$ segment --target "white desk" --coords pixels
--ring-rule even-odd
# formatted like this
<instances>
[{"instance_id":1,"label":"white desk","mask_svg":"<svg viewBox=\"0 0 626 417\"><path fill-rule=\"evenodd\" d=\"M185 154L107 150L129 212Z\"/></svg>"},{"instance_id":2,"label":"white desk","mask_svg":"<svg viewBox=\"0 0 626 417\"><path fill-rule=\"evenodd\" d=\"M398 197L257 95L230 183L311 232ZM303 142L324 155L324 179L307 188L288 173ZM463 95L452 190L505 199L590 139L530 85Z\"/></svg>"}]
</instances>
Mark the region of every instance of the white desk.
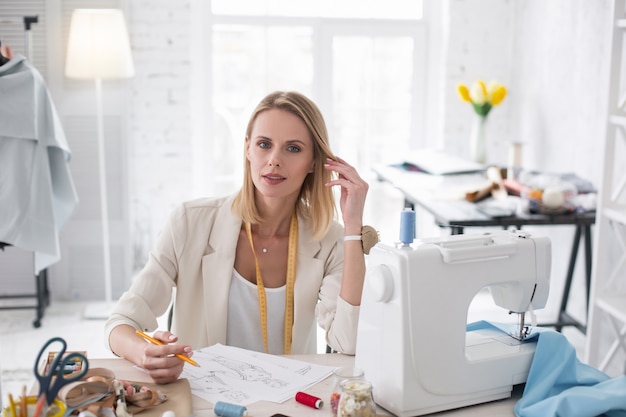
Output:
<instances>
[{"instance_id":1,"label":"white desk","mask_svg":"<svg viewBox=\"0 0 626 417\"><path fill-rule=\"evenodd\" d=\"M317 410L301 404L292 399L280 404L262 401L247 406L248 416L255 417L268 417L276 413L280 413L290 417L321 416L327 417L331 416L329 400L332 388L332 377L330 377L307 390L307 392L323 399L324 405L321 409ZM433 414L437 416L474 417L501 417L514 416L513 407L521 395L522 389L519 385L514 391L511 398ZM151 382L147 374L143 372L124 359L90 359L90 367L104 367L112 370L118 378L141 382ZM316 355L290 355L291 358L317 364L337 367L344 366L351 366L354 362L354 357L340 354L320 354ZM214 417L213 404L193 395L192 404L194 412L194 417ZM379 406L377 415L382 416L392 415ZM374 397L376 388L374 387Z\"/></svg>"}]
</instances>

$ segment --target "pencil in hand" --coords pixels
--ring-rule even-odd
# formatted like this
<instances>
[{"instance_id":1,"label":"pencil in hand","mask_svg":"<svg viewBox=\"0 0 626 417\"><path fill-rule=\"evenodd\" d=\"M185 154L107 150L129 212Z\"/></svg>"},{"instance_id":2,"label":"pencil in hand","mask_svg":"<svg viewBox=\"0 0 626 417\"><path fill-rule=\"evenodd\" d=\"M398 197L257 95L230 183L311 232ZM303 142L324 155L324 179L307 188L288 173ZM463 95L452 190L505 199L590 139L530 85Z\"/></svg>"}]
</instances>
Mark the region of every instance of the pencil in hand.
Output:
<instances>
[{"instance_id":1,"label":"pencil in hand","mask_svg":"<svg viewBox=\"0 0 626 417\"><path fill-rule=\"evenodd\" d=\"M152 337L140 330L136 330L136 333L143 338L149 342L156 345L164 345L164 343L159 340ZM176 357L194 366L199 367L200 367L200 365L192 359L184 355L180 354L175 354Z\"/></svg>"}]
</instances>

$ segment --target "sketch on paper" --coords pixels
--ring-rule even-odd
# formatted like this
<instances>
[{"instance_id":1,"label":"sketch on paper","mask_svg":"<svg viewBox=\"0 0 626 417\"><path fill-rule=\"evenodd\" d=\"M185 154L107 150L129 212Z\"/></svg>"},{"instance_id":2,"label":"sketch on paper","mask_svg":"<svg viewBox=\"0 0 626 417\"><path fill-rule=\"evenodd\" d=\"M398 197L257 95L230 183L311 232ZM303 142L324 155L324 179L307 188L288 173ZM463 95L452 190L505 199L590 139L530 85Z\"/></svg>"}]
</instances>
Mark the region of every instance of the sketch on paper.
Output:
<instances>
[{"instance_id":1,"label":"sketch on paper","mask_svg":"<svg viewBox=\"0 0 626 417\"><path fill-rule=\"evenodd\" d=\"M189 380L191 388L193 394L211 402L223 401L241 405L245 405L261 400L277 402L283 402L294 396L297 391L303 390L332 374L334 367L315 365L279 356L266 354L218 344L212 346L195 351L193 357L202 367L185 367L182 376Z\"/></svg>"}]
</instances>

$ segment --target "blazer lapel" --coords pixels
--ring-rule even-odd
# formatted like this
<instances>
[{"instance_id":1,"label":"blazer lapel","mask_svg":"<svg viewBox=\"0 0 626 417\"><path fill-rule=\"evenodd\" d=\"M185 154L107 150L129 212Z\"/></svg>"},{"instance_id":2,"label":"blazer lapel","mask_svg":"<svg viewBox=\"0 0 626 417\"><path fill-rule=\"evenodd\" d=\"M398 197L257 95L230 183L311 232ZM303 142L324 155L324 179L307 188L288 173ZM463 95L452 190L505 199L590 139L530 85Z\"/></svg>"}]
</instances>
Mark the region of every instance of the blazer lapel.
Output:
<instances>
[{"instance_id":1,"label":"blazer lapel","mask_svg":"<svg viewBox=\"0 0 626 417\"><path fill-rule=\"evenodd\" d=\"M231 199L229 199L220 210L213 223L206 252L202 259L202 274L204 286L204 300L208 300L203 307L206 320L208 339L213 343L226 343L226 320L230 285L232 277L237 243L242 222L231 213Z\"/></svg>"},{"instance_id":2,"label":"blazer lapel","mask_svg":"<svg viewBox=\"0 0 626 417\"><path fill-rule=\"evenodd\" d=\"M313 239L310 223L304 222L299 218L298 260L296 267L296 277L294 291L294 328L298 327L298 319L304 319L311 314L310 311L311 307L307 301L312 299L310 294L319 292L324 270L323 262L317 258L321 248L320 242Z\"/></svg>"}]
</instances>

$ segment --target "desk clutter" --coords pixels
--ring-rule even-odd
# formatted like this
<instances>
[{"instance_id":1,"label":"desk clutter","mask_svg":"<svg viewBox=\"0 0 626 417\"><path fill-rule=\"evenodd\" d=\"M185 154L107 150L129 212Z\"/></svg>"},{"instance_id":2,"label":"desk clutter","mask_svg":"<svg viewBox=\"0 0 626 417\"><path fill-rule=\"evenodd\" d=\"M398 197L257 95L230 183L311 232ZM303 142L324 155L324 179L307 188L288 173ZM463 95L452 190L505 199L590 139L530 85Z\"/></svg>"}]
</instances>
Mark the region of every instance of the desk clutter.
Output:
<instances>
[{"instance_id":1,"label":"desk clutter","mask_svg":"<svg viewBox=\"0 0 626 417\"><path fill-rule=\"evenodd\" d=\"M527 171L518 171L514 178L507 178L505 170L492 166L485 171L486 182L481 188L468 190L465 194L465 200L473 203L477 203L477 207L486 214L493 217L510 216L517 213L556 215L595 211L596 201L596 191L592 184L572 173L564 174L552 174Z\"/></svg>"},{"instance_id":2,"label":"desk clutter","mask_svg":"<svg viewBox=\"0 0 626 417\"><path fill-rule=\"evenodd\" d=\"M128 417L138 414L148 417L160 417L167 411L172 411L176 414L187 416L191 414L191 391L187 380L181 379L174 383L166 386L117 379L113 371L106 368L90 368L86 352L68 351L66 341L59 337L53 337L42 346L34 363L33 371L37 383L33 388L38 395L29 395L25 385L20 395L8 394L9 403L3 410L3 417L67 417L75 415L83 417ZM61 347L53 352L52 347Z\"/></svg>"},{"instance_id":3,"label":"desk clutter","mask_svg":"<svg viewBox=\"0 0 626 417\"><path fill-rule=\"evenodd\" d=\"M594 211L596 206L596 191L592 184L572 173L560 174L541 173L521 170L516 179L504 179L503 183L509 195L518 196L527 203L527 209L529 213L550 214L562 214Z\"/></svg>"},{"instance_id":4,"label":"desk clutter","mask_svg":"<svg viewBox=\"0 0 626 417\"><path fill-rule=\"evenodd\" d=\"M454 193L458 191L458 198L473 203L483 203L476 207L490 217L502 217L516 214L564 214L594 211L596 204L596 190L592 183L572 173L550 173L525 170L515 163L514 167L503 168L496 166L486 166L438 150L428 149L421 150L408 153L404 161L389 166L407 172L416 174L415 181L420 182L422 188L428 188L434 197L445 199L455 199Z\"/></svg>"}]
</instances>

